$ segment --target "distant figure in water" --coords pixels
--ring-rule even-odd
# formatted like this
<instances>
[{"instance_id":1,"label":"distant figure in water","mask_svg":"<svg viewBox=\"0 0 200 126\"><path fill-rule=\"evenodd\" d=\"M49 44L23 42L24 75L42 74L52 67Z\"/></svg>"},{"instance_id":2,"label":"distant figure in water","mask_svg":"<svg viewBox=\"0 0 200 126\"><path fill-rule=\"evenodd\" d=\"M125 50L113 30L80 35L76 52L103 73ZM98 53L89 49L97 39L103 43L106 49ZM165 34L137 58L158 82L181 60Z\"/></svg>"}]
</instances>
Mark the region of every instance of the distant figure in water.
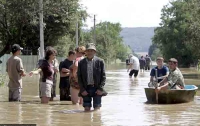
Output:
<instances>
[{"instance_id":1,"label":"distant figure in water","mask_svg":"<svg viewBox=\"0 0 200 126\"><path fill-rule=\"evenodd\" d=\"M144 57L142 55L140 59L139 58L140 66L140 71L143 72L144 72L145 68L146 61Z\"/></svg>"},{"instance_id":2,"label":"distant figure in water","mask_svg":"<svg viewBox=\"0 0 200 126\"><path fill-rule=\"evenodd\" d=\"M139 64L140 66L139 59L138 58L131 54L129 55L130 61L130 63L127 70L128 73L131 68L130 74L129 72L129 77L132 78L133 73L135 78L136 78L138 74L139 70Z\"/></svg>"},{"instance_id":3,"label":"distant figure in water","mask_svg":"<svg viewBox=\"0 0 200 126\"><path fill-rule=\"evenodd\" d=\"M151 68L152 62L150 57L148 56L150 55L146 55L145 60L146 60L145 69L146 70L150 70Z\"/></svg>"},{"instance_id":4,"label":"distant figure in water","mask_svg":"<svg viewBox=\"0 0 200 126\"><path fill-rule=\"evenodd\" d=\"M184 87L185 85L183 76L181 72L177 66L178 66L178 61L174 58L169 59L169 63L168 61L170 71L168 76L162 80L162 81L157 84L161 86L157 88L156 91L157 92L161 91L159 90L174 89L184 89Z\"/></svg>"}]
</instances>

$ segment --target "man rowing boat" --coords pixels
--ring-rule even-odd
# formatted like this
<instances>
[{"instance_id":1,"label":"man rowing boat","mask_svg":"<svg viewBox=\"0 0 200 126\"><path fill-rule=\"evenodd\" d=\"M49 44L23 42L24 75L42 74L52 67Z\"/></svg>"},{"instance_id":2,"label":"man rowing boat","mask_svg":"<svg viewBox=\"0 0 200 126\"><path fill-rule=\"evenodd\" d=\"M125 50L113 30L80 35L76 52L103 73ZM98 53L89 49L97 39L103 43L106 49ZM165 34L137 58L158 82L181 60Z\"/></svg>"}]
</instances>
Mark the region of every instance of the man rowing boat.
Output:
<instances>
[{"instance_id":1,"label":"man rowing boat","mask_svg":"<svg viewBox=\"0 0 200 126\"><path fill-rule=\"evenodd\" d=\"M169 77L164 78L160 83L157 84L160 85L156 90L158 93L160 90L169 89L184 89L184 85L185 85L183 76L181 72L177 66L178 66L178 62L175 58L171 58L168 63L169 65L170 72L168 76Z\"/></svg>"}]
</instances>

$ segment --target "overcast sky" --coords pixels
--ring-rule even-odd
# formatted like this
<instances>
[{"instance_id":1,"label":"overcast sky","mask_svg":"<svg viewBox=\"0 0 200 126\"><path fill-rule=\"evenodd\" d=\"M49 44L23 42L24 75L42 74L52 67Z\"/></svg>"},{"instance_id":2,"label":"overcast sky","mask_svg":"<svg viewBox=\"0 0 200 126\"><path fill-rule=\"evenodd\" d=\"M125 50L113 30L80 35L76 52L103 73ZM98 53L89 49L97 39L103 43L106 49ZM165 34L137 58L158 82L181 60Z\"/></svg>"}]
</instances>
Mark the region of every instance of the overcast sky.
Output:
<instances>
[{"instance_id":1,"label":"overcast sky","mask_svg":"<svg viewBox=\"0 0 200 126\"><path fill-rule=\"evenodd\" d=\"M150 27L159 26L160 20L161 10L163 6L169 3L169 0L81 0L81 4L83 4L83 6L87 7L87 12L92 15L96 14L97 23L101 21L106 21L115 22L113 23L119 22L122 26L123 27ZM93 25L93 19L88 19L86 24L90 27Z\"/></svg>"}]
</instances>

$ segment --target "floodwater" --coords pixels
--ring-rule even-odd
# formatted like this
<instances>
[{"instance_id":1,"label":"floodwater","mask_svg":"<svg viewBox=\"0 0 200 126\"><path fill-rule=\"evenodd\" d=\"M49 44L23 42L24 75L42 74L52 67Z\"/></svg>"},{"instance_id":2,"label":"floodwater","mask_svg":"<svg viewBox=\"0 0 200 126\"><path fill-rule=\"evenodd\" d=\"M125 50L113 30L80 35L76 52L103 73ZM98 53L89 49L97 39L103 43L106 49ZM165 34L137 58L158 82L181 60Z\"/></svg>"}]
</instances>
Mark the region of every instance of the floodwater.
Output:
<instances>
[{"instance_id":1,"label":"floodwater","mask_svg":"<svg viewBox=\"0 0 200 126\"><path fill-rule=\"evenodd\" d=\"M40 100L38 97L38 76L26 77L23 79L23 83L22 102L17 103L11 102L7 102L8 96L8 90L6 86L0 87L0 124L37 124L37 126L124 126L147 125L200 125L199 116L200 118L200 94L198 91L194 101L189 103L166 105L148 104L144 103L147 101L145 96L144 87L147 87L147 83L149 82L149 72L139 73L138 78L134 79L130 79L124 65L121 64L114 67L108 67L106 72L107 78L105 89L109 92L108 96L102 98L102 107L100 111L87 112L83 112L83 107L78 105L72 105L70 101L59 101L59 95L57 89L57 96L53 102L51 102L47 105L40 104ZM185 80L187 84L193 84L198 85L200 82L198 74L195 69L181 69L186 78Z\"/></svg>"}]
</instances>

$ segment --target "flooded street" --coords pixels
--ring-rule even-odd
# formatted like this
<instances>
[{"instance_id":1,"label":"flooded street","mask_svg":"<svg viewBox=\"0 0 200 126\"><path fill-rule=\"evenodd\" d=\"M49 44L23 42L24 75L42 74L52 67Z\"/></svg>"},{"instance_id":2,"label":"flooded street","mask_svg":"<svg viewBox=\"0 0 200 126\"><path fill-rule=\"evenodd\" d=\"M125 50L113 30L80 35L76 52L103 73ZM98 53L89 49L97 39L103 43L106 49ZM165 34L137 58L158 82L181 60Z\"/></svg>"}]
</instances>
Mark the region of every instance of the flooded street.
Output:
<instances>
[{"instance_id":1,"label":"flooded street","mask_svg":"<svg viewBox=\"0 0 200 126\"><path fill-rule=\"evenodd\" d=\"M108 96L102 98L102 107L100 111L92 112L85 113L82 106L73 105L68 101L60 102L59 99L58 85L57 88L57 96L53 102L48 105L44 105L40 104L40 100L38 96L38 76L28 77L24 78L23 83L22 102L20 103L7 102L8 100L8 90L6 86L0 87L0 124L36 124L39 126L107 126L123 126L146 125L163 125L161 124L170 125L200 125L199 116L200 118L200 92L198 91L194 101L189 103L179 104L166 105L148 104L144 103L147 101L145 94L144 89L149 81L149 72L139 73L138 78L134 79L130 79L124 65L120 65L113 67L109 68L106 72L107 77L105 89L109 92ZM185 80L186 84L193 84L197 85L200 84L197 72L193 69L182 69L183 73L187 76ZM191 78L193 77L197 79Z\"/></svg>"}]
</instances>

